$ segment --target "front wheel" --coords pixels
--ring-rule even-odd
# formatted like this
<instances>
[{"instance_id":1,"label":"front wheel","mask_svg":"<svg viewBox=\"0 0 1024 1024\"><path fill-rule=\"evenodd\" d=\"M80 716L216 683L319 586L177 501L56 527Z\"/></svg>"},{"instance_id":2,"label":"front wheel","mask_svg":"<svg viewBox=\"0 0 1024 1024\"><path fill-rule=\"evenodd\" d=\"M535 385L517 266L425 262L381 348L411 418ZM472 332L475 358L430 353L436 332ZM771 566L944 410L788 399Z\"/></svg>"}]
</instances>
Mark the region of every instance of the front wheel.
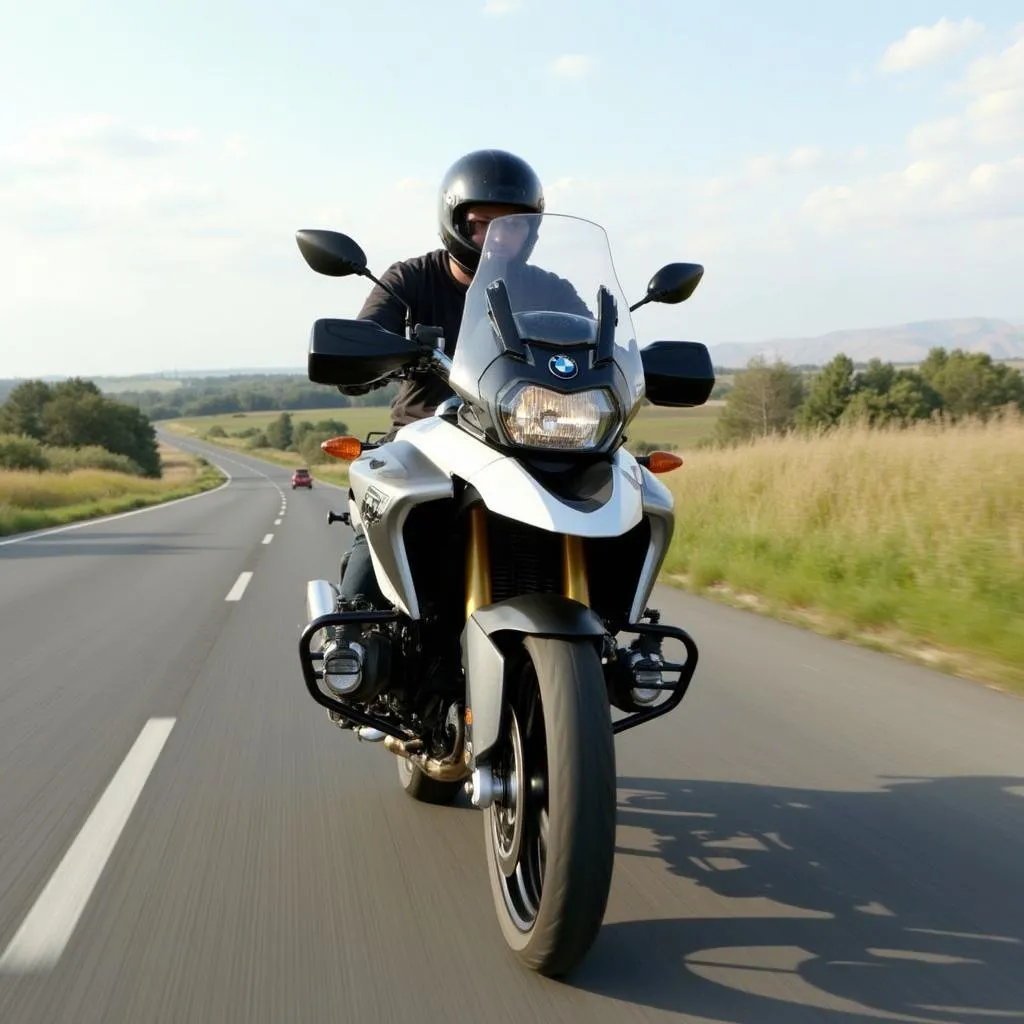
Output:
<instances>
[{"instance_id":1,"label":"front wheel","mask_svg":"<svg viewBox=\"0 0 1024 1024\"><path fill-rule=\"evenodd\" d=\"M485 811L485 838L491 887L501 928L507 943L527 967L549 976L563 976L582 960L596 939L606 908L613 870L616 822L616 766L610 711L600 658L591 643L528 636L520 675L508 684L501 742L492 759L492 769L502 782L502 797Z\"/></svg>"}]
</instances>

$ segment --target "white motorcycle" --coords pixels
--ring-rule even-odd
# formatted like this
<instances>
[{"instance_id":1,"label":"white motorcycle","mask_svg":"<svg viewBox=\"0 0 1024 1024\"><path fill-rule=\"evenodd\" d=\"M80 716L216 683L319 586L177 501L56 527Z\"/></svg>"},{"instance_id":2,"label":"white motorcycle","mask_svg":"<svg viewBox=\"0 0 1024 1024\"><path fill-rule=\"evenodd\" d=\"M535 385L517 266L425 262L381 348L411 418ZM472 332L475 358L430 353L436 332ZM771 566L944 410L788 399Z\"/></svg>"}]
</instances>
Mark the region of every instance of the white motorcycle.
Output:
<instances>
[{"instance_id":1,"label":"white motorcycle","mask_svg":"<svg viewBox=\"0 0 1024 1024\"><path fill-rule=\"evenodd\" d=\"M616 823L616 768L613 735L670 712L682 701L697 664L697 646L684 630L663 624L647 603L673 532L672 494L654 475L680 463L670 452L633 457L623 445L645 398L654 405L688 407L704 404L715 382L706 346L677 340L637 346L630 313L647 302L678 303L692 295L704 271L698 264L669 264L652 277L645 298L629 308L617 280L605 231L592 222L559 215L518 214L492 221L466 302L454 356L448 358L436 327L409 323L406 337L363 320L320 319L313 325L308 358L309 379L327 385L363 385L424 372L440 374L455 393L432 417L404 426L387 445L346 438L325 442L324 450L351 459L349 511L338 518L365 534L378 583L391 608L353 607L328 580L310 581L307 590L308 625L300 638L300 657L307 690L340 726L397 754L400 783L415 800L450 804L463 790L483 813L486 851L496 911L505 940L527 966L549 976L563 975L583 959L601 927L612 878ZM304 230L296 238L308 266L323 275L372 277L359 244L335 231ZM334 676L323 668L341 627L358 627L363 666L357 672ZM683 644L686 658L679 664L661 653L666 638Z\"/></svg>"}]
</instances>

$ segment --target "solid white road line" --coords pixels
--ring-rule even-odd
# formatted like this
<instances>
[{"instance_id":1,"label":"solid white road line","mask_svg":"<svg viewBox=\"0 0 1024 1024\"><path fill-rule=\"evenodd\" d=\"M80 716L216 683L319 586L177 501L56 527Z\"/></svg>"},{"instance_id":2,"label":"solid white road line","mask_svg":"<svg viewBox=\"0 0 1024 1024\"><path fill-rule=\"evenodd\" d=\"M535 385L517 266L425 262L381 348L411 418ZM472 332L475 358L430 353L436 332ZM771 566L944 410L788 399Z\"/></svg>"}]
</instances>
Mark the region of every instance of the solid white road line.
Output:
<instances>
[{"instance_id":1,"label":"solid white road line","mask_svg":"<svg viewBox=\"0 0 1024 1024\"><path fill-rule=\"evenodd\" d=\"M269 533L264 536L262 543L263 545L267 545L271 543L274 537L274 533Z\"/></svg>"},{"instance_id":2,"label":"solid white road line","mask_svg":"<svg viewBox=\"0 0 1024 1024\"><path fill-rule=\"evenodd\" d=\"M0 970L17 971L45 970L56 965L80 917L175 723L175 718L151 718L146 724L103 794L0 960Z\"/></svg>"},{"instance_id":3,"label":"solid white road line","mask_svg":"<svg viewBox=\"0 0 1024 1024\"><path fill-rule=\"evenodd\" d=\"M233 586L226 596L224 601L240 601L249 583L253 576L252 572L247 571L241 573Z\"/></svg>"}]
</instances>

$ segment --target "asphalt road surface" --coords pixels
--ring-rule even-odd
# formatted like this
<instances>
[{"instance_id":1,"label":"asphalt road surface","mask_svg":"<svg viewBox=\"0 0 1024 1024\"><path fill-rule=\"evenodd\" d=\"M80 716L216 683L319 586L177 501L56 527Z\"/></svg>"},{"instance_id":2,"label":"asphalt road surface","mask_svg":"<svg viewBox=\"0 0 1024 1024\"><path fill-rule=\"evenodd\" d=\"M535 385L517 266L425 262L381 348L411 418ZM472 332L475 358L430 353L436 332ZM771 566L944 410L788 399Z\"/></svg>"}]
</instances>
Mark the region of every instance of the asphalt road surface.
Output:
<instances>
[{"instance_id":1,"label":"asphalt road surface","mask_svg":"<svg viewBox=\"0 0 1024 1024\"><path fill-rule=\"evenodd\" d=\"M0 543L0 1022L83 1022L596 1021L855 1022L882 1019L977 1022L1024 1018L1024 701L665 589L655 595L665 621L686 625L702 649L692 691L674 714L618 737L619 831L614 882L604 928L587 962L567 981L553 982L522 970L503 946L494 916L483 854L482 815L467 805L443 810L415 804L399 790L392 754L335 729L303 689L296 654L307 578L334 577L347 536L325 513L344 507L339 489L291 492L286 469L206 448L232 478L224 488L168 506Z\"/></svg>"}]
</instances>

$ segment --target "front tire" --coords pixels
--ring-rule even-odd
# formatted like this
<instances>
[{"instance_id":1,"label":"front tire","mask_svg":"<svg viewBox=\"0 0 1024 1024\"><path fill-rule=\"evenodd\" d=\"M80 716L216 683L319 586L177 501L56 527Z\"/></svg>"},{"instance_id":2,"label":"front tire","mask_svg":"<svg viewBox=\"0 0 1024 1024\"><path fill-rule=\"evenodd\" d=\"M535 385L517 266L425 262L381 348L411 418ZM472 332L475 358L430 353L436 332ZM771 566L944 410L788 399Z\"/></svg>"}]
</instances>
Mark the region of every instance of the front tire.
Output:
<instances>
[{"instance_id":1,"label":"front tire","mask_svg":"<svg viewBox=\"0 0 1024 1024\"><path fill-rule=\"evenodd\" d=\"M464 783L457 781L451 782L434 779L428 776L404 757L396 756L400 784L408 795L417 801L437 805L449 805L455 800Z\"/></svg>"},{"instance_id":2,"label":"front tire","mask_svg":"<svg viewBox=\"0 0 1024 1024\"><path fill-rule=\"evenodd\" d=\"M591 643L530 637L525 640L522 670L507 691L501 745L494 753L491 768L505 780L505 796L486 810L484 826L489 874L499 922L506 942L524 965L552 978L568 973L585 957L600 930L607 903L614 862L616 818L616 765L610 710L600 659Z\"/></svg>"}]
</instances>

